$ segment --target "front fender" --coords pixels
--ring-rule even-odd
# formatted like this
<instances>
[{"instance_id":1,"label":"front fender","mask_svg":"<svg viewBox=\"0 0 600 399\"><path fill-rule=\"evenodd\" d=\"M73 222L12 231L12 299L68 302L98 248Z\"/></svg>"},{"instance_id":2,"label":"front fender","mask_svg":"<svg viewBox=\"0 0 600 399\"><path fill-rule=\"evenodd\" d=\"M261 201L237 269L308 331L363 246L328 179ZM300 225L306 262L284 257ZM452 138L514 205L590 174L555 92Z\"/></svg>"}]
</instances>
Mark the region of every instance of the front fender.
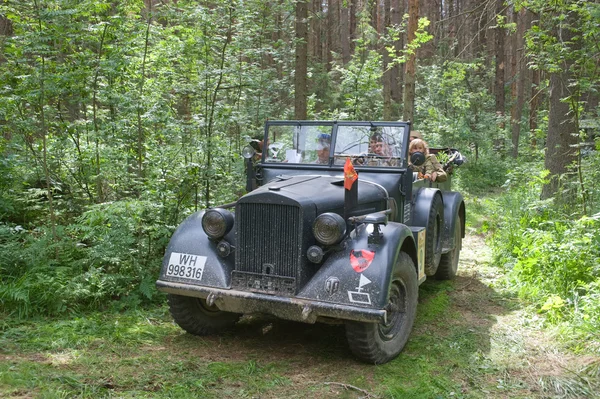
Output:
<instances>
[{"instance_id":1,"label":"front fender","mask_svg":"<svg viewBox=\"0 0 600 399\"><path fill-rule=\"evenodd\" d=\"M452 250L456 244L454 241L454 230L458 215L461 219L461 226L462 236L464 239L465 233L465 206L463 198L461 194L457 192L443 192L444 212L444 224L443 247L443 252L447 252Z\"/></svg>"},{"instance_id":2,"label":"front fender","mask_svg":"<svg viewBox=\"0 0 600 399\"><path fill-rule=\"evenodd\" d=\"M392 272L401 248L415 250L415 242L410 228L403 224L391 222L385 226L381 226L382 237L378 244L369 243L369 235L373 225L359 225L347 240L343 242L343 250L331 254L312 278L298 293L298 297L353 306L367 307L377 309L382 309L386 306L391 280ZM367 251L374 252L374 256L370 264L365 268L351 265L351 256L360 256L360 251Z\"/></svg>"},{"instance_id":3,"label":"front fender","mask_svg":"<svg viewBox=\"0 0 600 399\"><path fill-rule=\"evenodd\" d=\"M420 188L414 197L414 205L412 217L412 225L417 226L424 227L428 226L429 220L430 211L431 207L434 197L440 193L440 190L435 188ZM444 198L441 199L444 201Z\"/></svg>"},{"instance_id":4,"label":"front fender","mask_svg":"<svg viewBox=\"0 0 600 399\"><path fill-rule=\"evenodd\" d=\"M231 274L235 261L234 251L224 258L217 254L217 243L209 239L202 228L201 221L205 211L201 211L193 214L187 218L178 226L167 247L160 274L160 280L197 285L225 288L230 286ZM167 276L166 272L170 264L192 264L197 268L200 279L193 279L182 277ZM234 228L223 238L235 247Z\"/></svg>"}]
</instances>

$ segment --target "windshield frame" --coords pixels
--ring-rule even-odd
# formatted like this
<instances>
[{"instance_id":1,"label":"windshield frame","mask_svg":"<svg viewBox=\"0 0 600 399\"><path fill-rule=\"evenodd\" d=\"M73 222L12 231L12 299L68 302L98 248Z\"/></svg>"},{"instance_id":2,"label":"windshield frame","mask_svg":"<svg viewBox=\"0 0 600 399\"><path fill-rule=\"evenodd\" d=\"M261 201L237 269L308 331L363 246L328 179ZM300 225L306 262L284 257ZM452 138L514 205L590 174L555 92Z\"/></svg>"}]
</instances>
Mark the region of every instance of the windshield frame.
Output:
<instances>
[{"instance_id":1,"label":"windshield frame","mask_svg":"<svg viewBox=\"0 0 600 399\"><path fill-rule=\"evenodd\" d=\"M405 122L343 121L315 121L293 120L266 121L264 133L264 142L267 148L262 151L261 164L264 167L310 169L342 169L346 158L350 158L357 169L374 170L393 170L406 169L408 162L407 158L410 123ZM353 127L364 137L368 134L378 131L383 132L383 136L391 138L386 144L393 144L393 156L389 154L386 159L393 158L395 163L382 164L382 160L372 164L373 159L380 159L385 161L386 157L382 155L376 156L372 153L359 154L357 149L365 150L365 142L363 138L360 145L353 147L353 151L342 155L337 147L344 141L337 135L345 130L352 131ZM323 140L318 137L326 137L327 133L330 137L328 159L326 163L317 162L315 152L322 147ZM358 156L369 156L369 162L362 163L355 162ZM283 145L277 142L278 138L276 134L288 135Z\"/></svg>"}]
</instances>

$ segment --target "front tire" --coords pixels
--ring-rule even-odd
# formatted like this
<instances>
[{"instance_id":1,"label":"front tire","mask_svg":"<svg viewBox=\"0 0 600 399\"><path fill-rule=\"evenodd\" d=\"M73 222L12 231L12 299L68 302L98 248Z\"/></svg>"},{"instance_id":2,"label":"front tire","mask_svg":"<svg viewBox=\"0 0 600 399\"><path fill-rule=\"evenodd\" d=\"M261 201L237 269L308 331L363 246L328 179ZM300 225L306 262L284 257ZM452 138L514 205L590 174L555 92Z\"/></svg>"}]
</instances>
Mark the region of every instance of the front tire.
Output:
<instances>
[{"instance_id":1,"label":"front tire","mask_svg":"<svg viewBox=\"0 0 600 399\"><path fill-rule=\"evenodd\" d=\"M235 313L225 312L220 310L215 306L208 306L205 299L184 296L172 294L168 294L168 301L170 313L177 324L183 329L191 334L202 336L215 334L230 328L238 321L241 315Z\"/></svg>"},{"instance_id":2,"label":"front tire","mask_svg":"<svg viewBox=\"0 0 600 399\"><path fill-rule=\"evenodd\" d=\"M441 256L441 257L439 266L434 278L441 280L448 280L453 279L456 275L458 267L459 257L460 251L462 247L462 228L461 217L457 216L454 229L454 248Z\"/></svg>"},{"instance_id":3,"label":"front tire","mask_svg":"<svg viewBox=\"0 0 600 399\"><path fill-rule=\"evenodd\" d=\"M412 260L408 254L401 252L393 273L387 306L388 314L387 323L380 323L346 322L346 336L351 351L361 360L369 363L378 364L385 363L393 359L401 352L409 338L415 320L418 297L418 285L416 269Z\"/></svg>"}]
</instances>

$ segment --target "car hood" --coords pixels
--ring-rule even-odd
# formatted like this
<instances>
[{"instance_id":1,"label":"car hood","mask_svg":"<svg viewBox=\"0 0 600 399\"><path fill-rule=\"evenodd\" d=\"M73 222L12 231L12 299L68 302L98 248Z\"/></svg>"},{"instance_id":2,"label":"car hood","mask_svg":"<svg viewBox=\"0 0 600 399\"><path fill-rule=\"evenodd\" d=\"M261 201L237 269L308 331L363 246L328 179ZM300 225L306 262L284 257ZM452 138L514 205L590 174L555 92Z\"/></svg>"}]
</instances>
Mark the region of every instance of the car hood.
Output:
<instances>
[{"instance_id":1,"label":"car hood","mask_svg":"<svg viewBox=\"0 0 600 399\"><path fill-rule=\"evenodd\" d=\"M337 176L327 176L311 175L291 176L281 175L241 198L239 203L288 203L292 201L304 206L314 206L317 215L326 212L343 213L345 193L343 175ZM352 214L361 214L379 211L387 207L388 192L380 185L369 181L359 179L355 184L358 184L358 205Z\"/></svg>"}]
</instances>

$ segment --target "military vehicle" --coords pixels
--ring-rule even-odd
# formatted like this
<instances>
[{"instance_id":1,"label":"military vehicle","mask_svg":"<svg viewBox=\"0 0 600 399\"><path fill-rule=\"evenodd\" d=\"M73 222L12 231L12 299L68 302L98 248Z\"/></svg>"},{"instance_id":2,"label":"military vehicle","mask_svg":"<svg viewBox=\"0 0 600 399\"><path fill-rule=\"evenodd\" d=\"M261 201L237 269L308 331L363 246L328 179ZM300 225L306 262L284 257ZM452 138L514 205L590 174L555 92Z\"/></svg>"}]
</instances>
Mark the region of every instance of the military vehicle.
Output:
<instances>
[{"instance_id":1,"label":"military vehicle","mask_svg":"<svg viewBox=\"0 0 600 399\"><path fill-rule=\"evenodd\" d=\"M377 364L388 362L399 354L409 338L417 310L419 285L428 278L451 279L456 275L462 239L465 234L465 205L461 194L450 190L451 178L442 183L418 179L411 166L423 162L423 154L408 155L410 124L404 122L337 121L267 121L261 142L243 149L247 167L247 193L233 203L217 206L192 214L177 228L167 248L157 287L167 293L170 311L176 323L189 333L200 335L216 334L233 326L242 315L259 313L304 323L344 323L349 349L362 361ZM445 168L463 162L454 149L437 150L446 154Z\"/></svg>"}]
</instances>

